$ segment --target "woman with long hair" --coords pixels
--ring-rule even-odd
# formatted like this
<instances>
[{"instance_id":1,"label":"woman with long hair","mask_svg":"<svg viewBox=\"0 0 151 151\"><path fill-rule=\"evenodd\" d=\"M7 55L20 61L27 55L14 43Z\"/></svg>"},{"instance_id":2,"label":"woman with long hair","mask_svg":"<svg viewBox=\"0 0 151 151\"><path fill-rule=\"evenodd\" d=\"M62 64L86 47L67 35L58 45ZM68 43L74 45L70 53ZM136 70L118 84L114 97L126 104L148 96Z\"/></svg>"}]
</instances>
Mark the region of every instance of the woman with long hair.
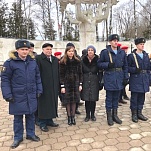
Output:
<instances>
[{"instance_id":1,"label":"woman with long hair","mask_svg":"<svg viewBox=\"0 0 151 151\"><path fill-rule=\"evenodd\" d=\"M66 48L65 51L64 55L60 62L60 69L59 67L60 75L61 93L63 93L63 104L67 105L66 106L66 108L68 119L68 125L76 125L75 116L76 104L80 99L80 92L82 89L82 69L80 60L76 57L75 52L73 47L70 46Z\"/></svg>"}]
</instances>

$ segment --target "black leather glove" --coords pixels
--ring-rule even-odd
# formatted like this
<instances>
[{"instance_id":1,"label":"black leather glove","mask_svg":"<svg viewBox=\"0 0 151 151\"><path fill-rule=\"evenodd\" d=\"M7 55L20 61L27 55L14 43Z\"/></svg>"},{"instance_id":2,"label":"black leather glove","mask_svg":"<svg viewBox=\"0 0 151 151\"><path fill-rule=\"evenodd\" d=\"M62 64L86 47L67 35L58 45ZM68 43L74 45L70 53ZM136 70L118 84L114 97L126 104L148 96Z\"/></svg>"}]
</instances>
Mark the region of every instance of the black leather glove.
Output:
<instances>
[{"instance_id":1,"label":"black leather glove","mask_svg":"<svg viewBox=\"0 0 151 151\"><path fill-rule=\"evenodd\" d=\"M37 96L38 99L41 95L41 93L38 93Z\"/></svg>"},{"instance_id":2,"label":"black leather glove","mask_svg":"<svg viewBox=\"0 0 151 151\"><path fill-rule=\"evenodd\" d=\"M13 98L6 98L5 100L8 102L14 102Z\"/></svg>"},{"instance_id":3,"label":"black leather glove","mask_svg":"<svg viewBox=\"0 0 151 151\"><path fill-rule=\"evenodd\" d=\"M109 63L108 66L108 68L114 68L115 64L116 63Z\"/></svg>"},{"instance_id":4,"label":"black leather glove","mask_svg":"<svg viewBox=\"0 0 151 151\"><path fill-rule=\"evenodd\" d=\"M100 83L99 86L99 90L102 90L104 86L104 83Z\"/></svg>"},{"instance_id":5,"label":"black leather glove","mask_svg":"<svg viewBox=\"0 0 151 151\"><path fill-rule=\"evenodd\" d=\"M129 79L124 79L122 84L125 86L127 85L129 81L127 80Z\"/></svg>"},{"instance_id":6,"label":"black leather glove","mask_svg":"<svg viewBox=\"0 0 151 151\"><path fill-rule=\"evenodd\" d=\"M136 68L135 71L136 73L140 73L141 71L141 69L140 68Z\"/></svg>"}]
</instances>

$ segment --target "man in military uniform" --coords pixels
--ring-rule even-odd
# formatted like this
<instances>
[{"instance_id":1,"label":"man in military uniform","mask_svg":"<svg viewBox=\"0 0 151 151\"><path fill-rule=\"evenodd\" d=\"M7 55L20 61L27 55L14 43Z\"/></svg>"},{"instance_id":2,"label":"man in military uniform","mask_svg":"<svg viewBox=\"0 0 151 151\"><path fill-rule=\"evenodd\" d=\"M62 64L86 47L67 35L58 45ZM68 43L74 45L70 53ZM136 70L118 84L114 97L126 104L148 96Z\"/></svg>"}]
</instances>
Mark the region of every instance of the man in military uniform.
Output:
<instances>
[{"instance_id":1,"label":"man in military uniform","mask_svg":"<svg viewBox=\"0 0 151 151\"><path fill-rule=\"evenodd\" d=\"M143 107L145 99L145 93L149 91L150 79L150 73L151 67L149 58L148 54L144 51L144 45L146 41L144 38L136 38L135 41L136 49L134 49L132 53L128 55L128 68L130 75L129 85L129 89L131 92L130 107L132 114L132 121L137 123L138 121L138 119L145 121L146 121L149 119L143 115L142 112Z\"/></svg>"},{"instance_id":2,"label":"man in military uniform","mask_svg":"<svg viewBox=\"0 0 151 151\"><path fill-rule=\"evenodd\" d=\"M113 125L114 123L115 122L119 124L123 123L122 122L117 115L118 103L119 96L120 92L124 87L124 86L128 81L129 76L128 75L128 71L127 58L126 53L117 46L118 45L119 37L117 34L113 34L109 36L109 41L110 45L107 45L105 49L101 51L99 60L98 61L98 67L103 70L104 70L104 88L106 91L106 99L105 101L106 105L107 119L108 125Z\"/></svg>"},{"instance_id":3,"label":"man in military uniform","mask_svg":"<svg viewBox=\"0 0 151 151\"><path fill-rule=\"evenodd\" d=\"M34 57L29 55L29 51L30 45L29 41L20 39L22 40L20 40L16 41L15 45L16 49L16 51L14 51L10 52L10 58L4 63L2 71L2 85L1 85L3 97L8 103L9 101L9 114L14 115L14 121L13 125L14 135L14 141L12 145L11 146L12 149L16 148L23 140L23 134L24 130L23 121L23 115L25 115L26 133L26 139L38 142L40 139L39 137L35 135L35 125L34 123L35 119L34 112L36 111L37 107L37 97L39 97L42 93L42 86L39 69L35 60Z\"/></svg>"}]
</instances>

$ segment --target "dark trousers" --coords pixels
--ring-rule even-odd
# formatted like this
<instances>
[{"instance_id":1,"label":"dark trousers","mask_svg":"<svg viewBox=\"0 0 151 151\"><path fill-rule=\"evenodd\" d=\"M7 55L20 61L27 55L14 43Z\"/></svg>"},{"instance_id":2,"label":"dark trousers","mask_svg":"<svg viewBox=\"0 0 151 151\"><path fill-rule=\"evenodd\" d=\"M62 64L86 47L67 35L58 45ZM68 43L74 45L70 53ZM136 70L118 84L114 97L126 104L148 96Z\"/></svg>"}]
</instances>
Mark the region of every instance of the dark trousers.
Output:
<instances>
[{"instance_id":1,"label":"dark trousers","mask_svg":"<svg viewBox=\"0 0 151 151\"><path fill-rule=\"evenodd\" d=\"M87 116L90 116L90 112L92 117L93 116L94 116L96 106L96 102L94 101L85 101L85 108Z\"/></svg>"},{"instance_id":2,"label":"dark trousers","mask_svg":"<svg viewBox=\"0 0 151 151\"><path fill-rule=\"evenodd\" d=\"M14 135L14 140L19 140L23 139L24 126L23 125L23 115L14 115L14 121L13 125ZM33 137L34 135L35 137L35 120L34 113L32 114L26 114L25 117L26 135Z\"/></svg>"},{"instance_id":3,"label":"dark trousers","mask_svg":"<svg viewBox=\"0 0 151 151\"><path fill-rule=\"evenodd\" d=\"M130 109L133 110L142 110L143 108L144 103L145 99L145 93L133 92L131 92L130 106Z\"/></svg>"},{"instance_id":4,"label":"dark trousers","mask_svg":"<svg viewBox=\"0 0 151 151\"><path fill-rule=\"evenodd\" d=\"M78 110L79 104L80 103L76 103L76 110Z\"/></svg>"},{"instance_id":5,"label":"dark trousers","mask_svg":"<svg viewBox=\"0 0 151 151\"><path fill-rule=\"evenodd\" d=\"M108 111L112 109L117 109L118 107L118 103L120 92L121 90L112 91L108 90L106 90L106 101L105 99L106 107L107 112Z\"/></svg>"},{"instance_id":6,"label":"dark trousers","mask_svg":"<svg viewBox=\"0 0 151 151\"><path fill-rule=\"evenodd\" d=\"M119 97L119 101L123 100L122 99L123 93L123 88L120 92Z\"/></svg>"}]
</instances>

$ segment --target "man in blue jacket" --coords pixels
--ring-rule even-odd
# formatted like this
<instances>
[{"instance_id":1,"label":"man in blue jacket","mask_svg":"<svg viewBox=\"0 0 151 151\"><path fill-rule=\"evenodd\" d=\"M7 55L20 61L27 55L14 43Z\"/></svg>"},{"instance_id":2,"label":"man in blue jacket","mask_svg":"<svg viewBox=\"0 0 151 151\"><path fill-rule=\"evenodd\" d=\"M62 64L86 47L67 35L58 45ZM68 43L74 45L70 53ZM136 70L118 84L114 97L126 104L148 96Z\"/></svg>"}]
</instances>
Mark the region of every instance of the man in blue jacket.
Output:
<instances>
[{"instance_id":1,"label":"man in blue jacket","mask_svg":"<svg viewBox=\"0 0 151 151\"><path fill-rule=\"evenodd\" d=\"M13 149L19 146L19 145L23 140L23 133L24 129L23 122L23 115L25 115L26 135L26 139L38 142L40 139L39 137L35 135L35 127L34 120L35 122L34 112L36 111L37 107L37 97L41 96L42 91L42 87L39 69L34 57L29 55L29 51L30 45L29 41L20 39L22 40L20 40L16 41L15 46L16 47L16 51L14 51L10 52L10 58L3 64L1 79L2 77L2 83L1 85L3 97L8 103L9 101L9 114L14 115L14 121L13 125L14 135L14 141L11 147Z\"/></svg>"},{"instance_id":2,"label":"man in blue jacket","mask_svg":"<svg viewBox=\"0 0 151 151\"><path fill-rule=\"evenodd\" d=\"M101 51L99 60L98 61L98 66L99 68L104 70L104 78L103 76L104 84L104 88L106 91L106 98L105 102L106 104L107 120L109 126L113 125L114 123L115 122L119 124L122 124L122 122L117 115L118 103L119 95L124 86L128 81L128 69L126 53L117 46L118 45L119 37L117 34L113 34L109 36L109 41L110 45L107 45L105 49Z\"/></svg>"},{"instance_id":3,"label":"man in blue jacket","mask_svg":"<svg viewBox=\"0 0 151 151\"><path fill-rule=\"evenodd\" d=\"M149 58L148 54L144 51L144 45L146 41L144 38L136 38L135 41L136 49L134 49L132 53L128 55L128 68L130 75L129 85L129 89L131 92L130 107L132 114L132 121L137 123L138 121L138 119L145 121L146 121L149 119L143 115L142 112L143 107L145 99L145 93L149 91L150 79L150 73L151 67Z\"/></svg>"}]
</instances>

